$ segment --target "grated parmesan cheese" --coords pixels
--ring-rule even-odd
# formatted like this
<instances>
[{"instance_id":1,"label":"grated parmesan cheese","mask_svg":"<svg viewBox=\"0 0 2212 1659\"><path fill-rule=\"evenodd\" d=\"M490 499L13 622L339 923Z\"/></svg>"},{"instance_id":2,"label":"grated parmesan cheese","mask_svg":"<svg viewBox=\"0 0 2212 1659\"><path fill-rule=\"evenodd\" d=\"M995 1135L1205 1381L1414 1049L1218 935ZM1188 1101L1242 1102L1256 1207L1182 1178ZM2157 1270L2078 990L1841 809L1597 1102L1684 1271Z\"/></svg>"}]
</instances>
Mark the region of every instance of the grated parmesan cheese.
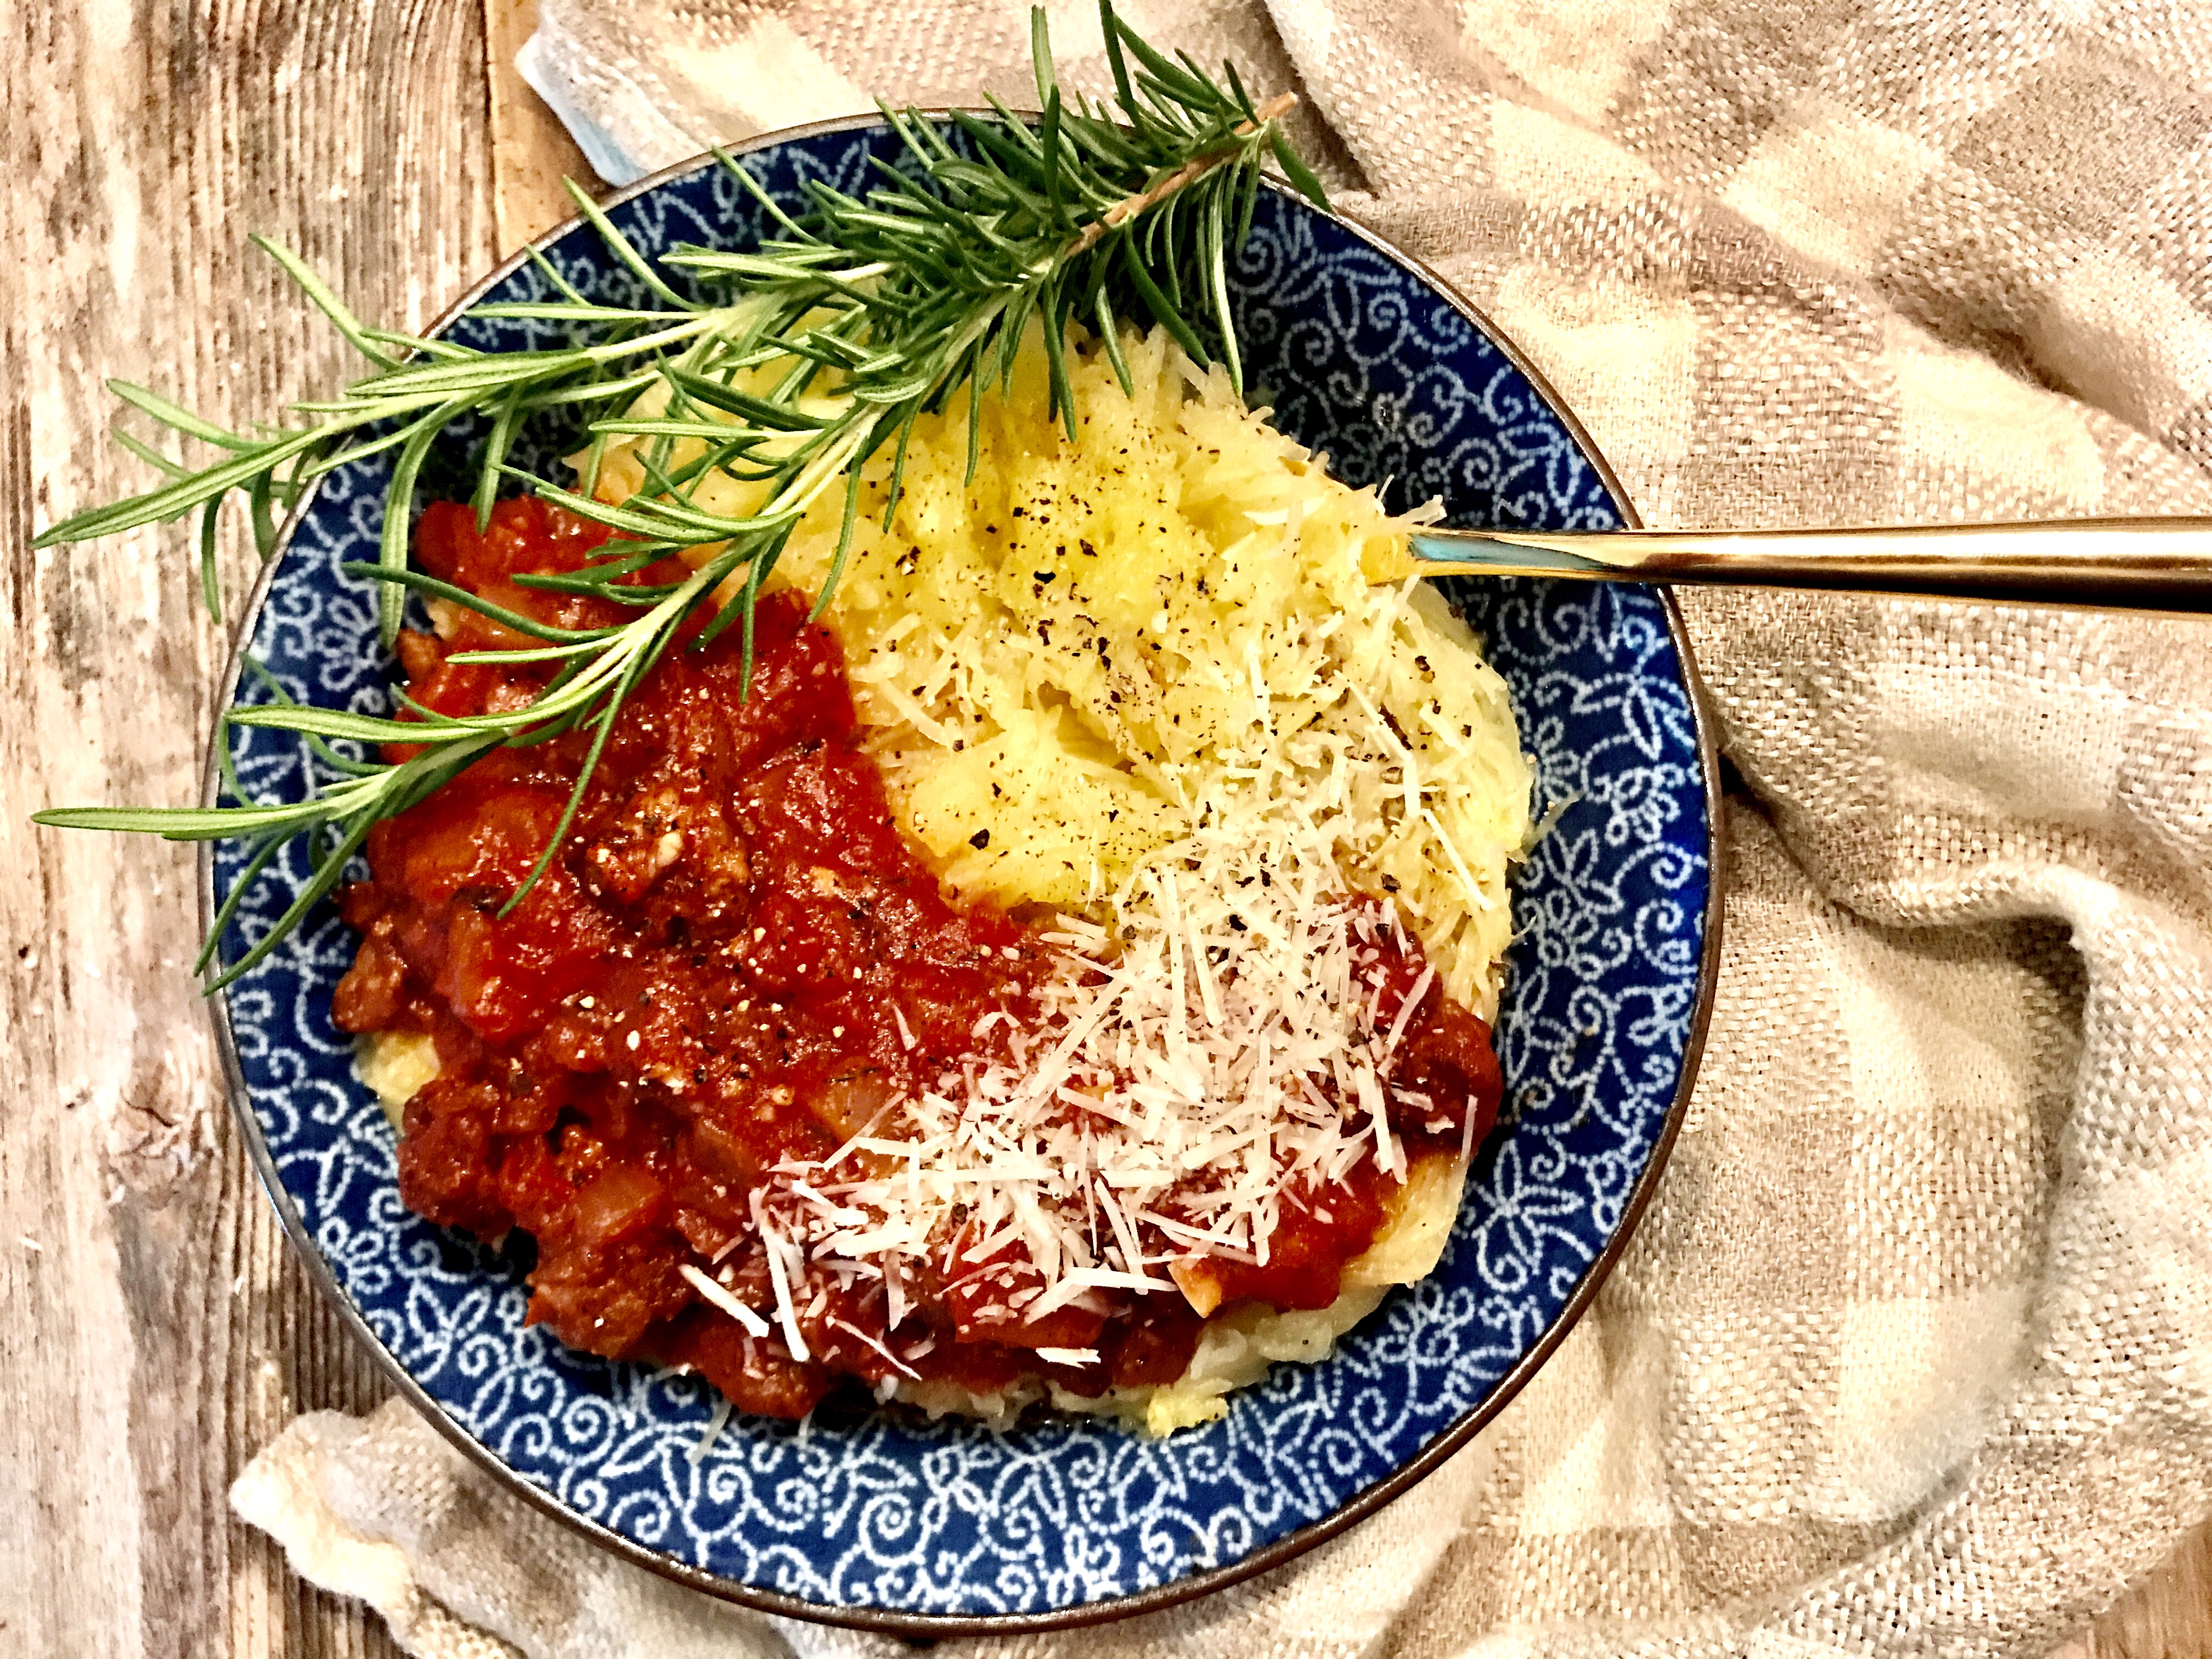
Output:
<instances>
[{"instance_id":1,"label":"grated parmesan cheese","mask_svg":"<svg viewBox=\"0 0 2212 1659\"><path fill-rule=\"evenodd\" d=\"M873 1173L841 1184L839 1206L778 1212L812 1255L881 1261L887 1277L918 1275L958 1235L965 1260L983 1262L1016 1243L1036 1273L1019 1279L1036 1296L1018 1310L1034 1319L1106 1285L1174 1290L1170 1264L1195 1254L1265 1263L1286 1192L1295 1182L1339 1181L1365 1155L1402 1177L1405 1155L1387 1120L1390 1059L1414 1002L1382 1005L1364 993L1368 966L1388 929L1347 883L1340 854L1382 833L1370 810L1373 783L1337 733L1311 728L1193 781L1187 834L1138 865L1098 921L1048 933L1060 957L1037 996L1050 1046L1024 1066L1015 1055L964 1068L959 1088L900 1103L897 1131L866 1137ZM827 1161L781 1166L796 1191Z\"/></svg>"}]
</instances>

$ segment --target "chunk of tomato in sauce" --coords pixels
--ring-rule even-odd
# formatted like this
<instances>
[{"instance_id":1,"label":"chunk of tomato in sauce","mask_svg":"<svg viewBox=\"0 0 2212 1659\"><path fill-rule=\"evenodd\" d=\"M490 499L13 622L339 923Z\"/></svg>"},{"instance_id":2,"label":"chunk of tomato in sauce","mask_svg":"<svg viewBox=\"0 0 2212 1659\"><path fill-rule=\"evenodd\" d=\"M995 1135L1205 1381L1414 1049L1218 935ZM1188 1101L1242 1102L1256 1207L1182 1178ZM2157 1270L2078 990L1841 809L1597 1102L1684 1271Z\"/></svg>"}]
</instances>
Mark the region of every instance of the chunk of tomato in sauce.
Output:
<instances>
[{"instance_id":1,"label":"chunk of tomato in sauce","mask_svg":"<svg viewBox=\"0 0 2212 1659\"><path fill-rule=\"evenodd\" d=\"M1182 1265L1183 1274L1212 1288L1218 1306L1252 1298L1283 1310L1312 1310L1328 1307L1341 1294L1343 1269L1373 1242L1387 1214L1386 1185L1394 1182L1370 1159L1362 1159L1340 1181L1322 1190L1308 1181L1285 1190L1264 1263L1216 1255Z\"/></svg>"}]
</instances>

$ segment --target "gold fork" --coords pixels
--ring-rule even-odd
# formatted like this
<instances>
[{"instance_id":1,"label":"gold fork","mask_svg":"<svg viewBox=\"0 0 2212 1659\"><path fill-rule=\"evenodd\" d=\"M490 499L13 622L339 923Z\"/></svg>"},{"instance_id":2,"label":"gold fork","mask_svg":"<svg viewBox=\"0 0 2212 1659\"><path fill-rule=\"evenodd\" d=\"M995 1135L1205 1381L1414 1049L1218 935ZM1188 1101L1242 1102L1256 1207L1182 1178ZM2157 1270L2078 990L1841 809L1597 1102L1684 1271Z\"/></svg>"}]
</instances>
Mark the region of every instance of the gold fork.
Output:
<instances>
[{"instance_id":1,"label":"gold fork","mask_svg":"<svg viewBox=\"0 0 2212 1659\"><path fill-rule=\"evenodd\" d=\"M1778 531L1564 532L1426 528L1413 534L1411 551L1422 574L1506 574L1582 580L1849 590L2191 612L2212 611L2212 518L2102 518L2053 521Z\"/></svg>"}]
</instances>

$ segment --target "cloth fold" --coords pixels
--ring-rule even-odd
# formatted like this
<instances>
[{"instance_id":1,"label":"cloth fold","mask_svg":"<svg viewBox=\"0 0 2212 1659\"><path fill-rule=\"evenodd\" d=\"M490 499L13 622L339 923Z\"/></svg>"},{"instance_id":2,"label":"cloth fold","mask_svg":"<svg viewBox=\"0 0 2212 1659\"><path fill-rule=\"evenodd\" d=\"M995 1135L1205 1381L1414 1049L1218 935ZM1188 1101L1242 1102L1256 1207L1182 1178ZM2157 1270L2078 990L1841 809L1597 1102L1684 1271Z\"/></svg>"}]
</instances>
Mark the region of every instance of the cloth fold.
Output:
<instances>
[{"instance_id":1,"label":"cloth fold","mask_svg":"<svg viewBox=\"0 0 2212 1659\"><path fill-rule=\"evenodd\" d=\"M2040 1653L2093 1616L2212 1510L2212 1048L2201 1013L2212 963L2212 629L2194 621L1861 598L1709 592L1680 595L1735 774L1723 979L1698 1093L1655 1204L1591 1312L1524 1394L1467 1453L1371 1520L1277 1573L1186 1607L1073 1637L944 1644L949 1650L1302 1655ZM2182 4L1816 0L1778 12L1759 0L1222 0L1125 9L1147 36L1301 94L1305 140L1346 210L1442 270L1525 349L1593 434L1648 523L1744 526L2212 510L2212 20ZM365 1421L303 1418L242 1474L233 1501L313 1578L379 1606L410 1652L530 1655L893 1654L889 1640L760 1618L653 1579L500 1492L397 1404ZM1028 90L1026 8L1004 0L923 0L894 9L821 0L543 0L532 75L639 171L764 128L896 101L963 102ZM1103 88L1096 13L1053 5L1065 81Z\"/></svg>"}]
</instances>

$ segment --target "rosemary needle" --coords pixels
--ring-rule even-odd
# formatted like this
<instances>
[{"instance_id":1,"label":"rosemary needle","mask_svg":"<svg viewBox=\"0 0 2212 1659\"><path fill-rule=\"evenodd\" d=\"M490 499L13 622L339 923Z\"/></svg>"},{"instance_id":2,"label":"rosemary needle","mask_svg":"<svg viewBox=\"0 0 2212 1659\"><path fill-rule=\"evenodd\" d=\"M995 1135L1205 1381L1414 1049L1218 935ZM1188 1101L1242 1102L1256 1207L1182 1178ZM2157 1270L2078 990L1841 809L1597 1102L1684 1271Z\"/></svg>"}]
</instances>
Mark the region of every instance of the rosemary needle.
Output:
<instances>
[{"instance_id":1,"label":"rosemary needle","mask_svg":"<svg viewBox=\"0 0 2212 1659\"><path fill-rule=\"evenodd\" d=\"M233 492L245 495L263 556L273 551L275 514L336 466L396 449L377 563L346 568L378 581L380 637L394 641L410 589L467 606L543 643L527 655L562 665L534 702L499 714L386 719L277 701L228 710L215 738L233 805L206 808L70 808L36 814L41 824L246 842L246 866L204 942L204 969L246 890L295 836L309 836L313 872L286 914L210 986L225 986L265 957L339 881L374 824L416 804L491 749L586 730L592 743L567 809L572 817L626 698L696 611L733 576L738 590L701 634L740 623L750 676L752 605L794 524L826 490L846 493L845 526L817 608L828 602L850 549L858 467L973 381L968 403L1009 379L1023 331L1041 318L1051 372L1051 410L1075 431L1061 343L1071 320L1099 330L1125 387L1128 379L1114 343L1117 302L1127 291L1201 362L1209 327L1233 382L1241 374L1223 262L1247 230L1261 166L1269 157L1319 206L1327 198L1280 131L1290 94L1255 104L1231 68L1224 83L1147 46L1103 0L1101 18L1115 98L1108 105L1060 88L1041 8L1031 14L1039 115L954 113L955 140L917 112L882 111L902 155L859 198L809 179L804 211L787 212L727 154L715 154L767 216L773 235L749 253L679 246L659 262L715 295L718 304L690 300L572 183L578 209L653 302L640 307L598 306L538 259L556 299L480 307L477 315L567 326L579 344L490 353L367 326L293 253L256 237L370 367L337 398L295 405L305 423L234 434L139 386L110 383L129 405L220 456L193 471L118 431L119 442L165 474L148 493L66 519L37 538L41 548L200 514L200 580L211 610L220 606L212 555L216 515ZM408 568L406 536L418 471L451 423L472 416L489 422L473 500L482 522L507 477L623 535L581 570L545 583L638 610L620 627L579 630L543 625ZM247 800L228 759L231 726L295 732L334 776L295 803ZM534 415L585 413L591 438L580 490L544 484L509 465L517 435ZM645 486L618 503L594 495L609 441L635 440ZM678 585L641 589L631 580L648 556L709 544L717 550ZM702 505L702 486L718 478L751 484L763 504L736 516ZM412 745L405 762L356 761L332 744ZM507 907L526 895L567 832L567 816ZM671 471L681 445L705 452Z\"/></svg>"}]
</instances>

